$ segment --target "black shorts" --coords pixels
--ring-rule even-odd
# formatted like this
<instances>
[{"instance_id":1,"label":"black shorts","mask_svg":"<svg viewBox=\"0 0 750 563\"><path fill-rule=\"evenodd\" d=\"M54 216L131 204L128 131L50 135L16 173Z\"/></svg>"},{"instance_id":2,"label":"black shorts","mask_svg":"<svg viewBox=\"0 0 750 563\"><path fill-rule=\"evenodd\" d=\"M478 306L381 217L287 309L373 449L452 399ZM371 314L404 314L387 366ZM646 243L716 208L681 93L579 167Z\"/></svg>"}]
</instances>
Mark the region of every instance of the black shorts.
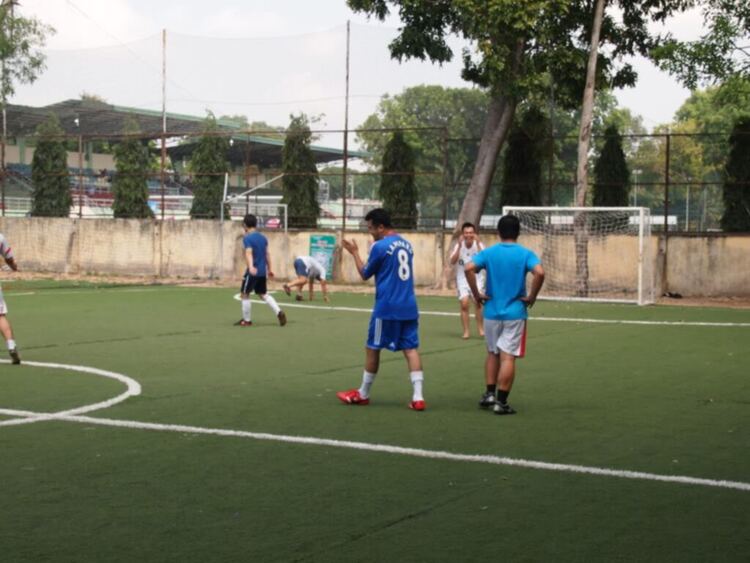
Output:
<instances>
[{"instance_id":1,"label":"black shorts","mask_svg":"<svg viewBox=\"0 0 750 563\"><path fill-rule=\"evenodd\" d=\"M240 294L249 294L254 292L258 295L263 295L267 293L267 278L264 276L254 276L250 275L249 270L246 270L243 279L240 290Z\"/></svg>"}]
</instances>

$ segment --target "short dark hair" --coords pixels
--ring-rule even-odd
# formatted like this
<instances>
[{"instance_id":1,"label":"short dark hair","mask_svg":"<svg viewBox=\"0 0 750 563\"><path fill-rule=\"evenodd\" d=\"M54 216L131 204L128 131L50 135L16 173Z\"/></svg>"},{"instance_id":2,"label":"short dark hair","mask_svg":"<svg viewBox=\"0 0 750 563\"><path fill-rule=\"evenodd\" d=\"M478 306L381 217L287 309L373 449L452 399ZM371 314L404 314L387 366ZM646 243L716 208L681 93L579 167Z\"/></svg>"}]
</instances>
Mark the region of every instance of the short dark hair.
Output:
<instances>
[{"instance_id":1,"label":"short dark hair","mask_svg":"<svg viewBox=\"0 0 750 563\"><path fill-rule=\"evenodd\" d=\"M386 228L392 227L391 218L389 212L382 208L377 208L368 212L365 217L365 221L369 221L375 226L382 226Z\"/></svg>"},{"instance_id":2,"label":"short dark hair","mask_svg":"<svg viewBox=\"0 0 750 563\"><path fill-rule=\"evenodd\" d=\"M497 228L501 239L509 239L513 240L517 239L520 233L520 222L517 216L511 215L503 215L498 222Z\"/></svg>"},{"instance_id":3,"label":"short dark hair","mask_svg":"<svg viewBox=\"0 0 750 563\"><path fill-rule=\"evenodd\" d=\"M247 213L244 217L243 221L244 225L248 228L253 228L257 227L257 218L255 215Z\"/></svg>"},{"instance_id":4,"label":"short dark hair","mask_svg":"<svg viewBox=\"0 0 750 563\"><path fill-rule=\"evenodd\" d=\"M475 230L476 232L476 228L474 224L470 222L464 222L461 228L462 233L466 228L471 228Z\"/></svg>"}]
</instances>

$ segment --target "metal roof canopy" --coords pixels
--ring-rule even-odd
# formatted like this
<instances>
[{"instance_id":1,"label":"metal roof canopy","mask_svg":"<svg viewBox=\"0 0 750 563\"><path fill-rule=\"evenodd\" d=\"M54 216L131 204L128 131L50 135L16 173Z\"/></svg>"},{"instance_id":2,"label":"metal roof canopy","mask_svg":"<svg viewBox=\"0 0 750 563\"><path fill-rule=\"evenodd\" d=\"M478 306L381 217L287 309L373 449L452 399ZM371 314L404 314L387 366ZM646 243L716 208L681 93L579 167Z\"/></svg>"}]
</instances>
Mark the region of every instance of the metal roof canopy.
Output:
<instances>
[{"instance_id":1,"label":"metal roof canopy","mask_svg":"<svg viewBox=\"0 0 750 563\"><path fill-rule=\"evenodd\" d=\"M123 135L126 119L131 118L138 122L143 138L158 139L162 137L162 114L158 111L112 105L95 100L69 100L46 106L36 107L9 104L6 110L8 135L17 137L34 136L37 127L52 114L57 116L65 135L76 137L80 135L87 138L114 139ZM232 166L241 166L247 163L257 165L262 168L280 168L284 140L242 133L242 127L236 123L217 119L218 132L229 134L234 141L228 156ZM171 158L188 158L195 148L198 136L203 132L205 118L194 116L166 113L167 137L196 136L196 140L166 148ZM343 153L341 149L312 145L311 149L317 164L343 160ZM360 151L349 151L350 158L365 158L369 153Z\"/></svg>"}]
</instances>

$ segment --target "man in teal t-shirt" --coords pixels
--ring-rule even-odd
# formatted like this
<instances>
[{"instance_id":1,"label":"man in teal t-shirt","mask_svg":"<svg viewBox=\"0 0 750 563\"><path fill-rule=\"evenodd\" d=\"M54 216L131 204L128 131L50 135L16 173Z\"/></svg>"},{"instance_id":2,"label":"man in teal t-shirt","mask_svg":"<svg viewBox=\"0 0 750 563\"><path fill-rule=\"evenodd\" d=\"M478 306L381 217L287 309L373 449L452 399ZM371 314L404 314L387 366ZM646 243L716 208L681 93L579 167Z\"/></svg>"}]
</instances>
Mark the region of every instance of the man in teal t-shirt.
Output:
<instances>
[{"instance_id":1,"label":"man in teal t-shirt","mask_svg":"<svg viewBox=\"0 0 750 563\"><path fill-rule=\"evenodd\" d=\"M501 241L477 254L465 267L466 277L476 301L484 303L484 327L488 353L485 365L486 391L479 404L483 408L493 407L496 414L516 414L507 401L515 376L515 359L525 355L527 309L533 306L544 280L544 271L536 254L516 242L520 233L520 222L516 216L506 214L498 221L498 231ZM487 274L486 281L487 295L480 294L476 281L476 273L484 269ZM529 294L526 293L526 279L528 272L533 275Z\"/></svg>"}]
</instances>

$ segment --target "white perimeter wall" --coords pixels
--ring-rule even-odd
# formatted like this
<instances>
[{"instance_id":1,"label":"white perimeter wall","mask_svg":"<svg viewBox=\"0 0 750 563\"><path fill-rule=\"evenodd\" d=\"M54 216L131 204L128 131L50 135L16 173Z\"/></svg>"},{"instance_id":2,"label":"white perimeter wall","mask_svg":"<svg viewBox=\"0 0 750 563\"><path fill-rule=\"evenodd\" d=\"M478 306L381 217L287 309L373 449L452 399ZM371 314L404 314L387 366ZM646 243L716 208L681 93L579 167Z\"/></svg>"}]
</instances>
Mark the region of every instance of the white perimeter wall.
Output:
<instances>
[{"instance_id":1,"label":"white perimeter wall","mask_svg":"<svg viewBox=\"0 0 750 563\"><path fill-rule=\"evenodd\" d=\"M21 268L26 271L59 273L181 277L191 279L203 279L211 277L239 278L245 268L241 245L242 229L239 223L197 220L160 222L148 220L37 218L0 218L0 230L10 242ZM693 236L671 235L668 244L667 274L668 286L664 289L687 296L750 296L750 235ZM415 248L415 280L418 285L431 286L441 277L443 247L448 245L451 236L432 233L403 233ZM264 231L269 240L274 270L278 278L287 279L294 276L292 263L295 256L309 254L309 235L330 233ZM596 263L595 271L602 276L621 276L634 270L629 266L632 244L621 237L610 237L590 245L590 263ZM662 245L654 236L651 242L653 267L657 280L657 294L661 291ZM339 282L360 283L352 258L346 255ZM346 236L356 239L364 258L371 240L366 233L352 233ZM521 242L543 255L542 241L522 237ZM483 239L486 244L492 243L492 235L484 234Z\"/></svg>"}]
</instances>

